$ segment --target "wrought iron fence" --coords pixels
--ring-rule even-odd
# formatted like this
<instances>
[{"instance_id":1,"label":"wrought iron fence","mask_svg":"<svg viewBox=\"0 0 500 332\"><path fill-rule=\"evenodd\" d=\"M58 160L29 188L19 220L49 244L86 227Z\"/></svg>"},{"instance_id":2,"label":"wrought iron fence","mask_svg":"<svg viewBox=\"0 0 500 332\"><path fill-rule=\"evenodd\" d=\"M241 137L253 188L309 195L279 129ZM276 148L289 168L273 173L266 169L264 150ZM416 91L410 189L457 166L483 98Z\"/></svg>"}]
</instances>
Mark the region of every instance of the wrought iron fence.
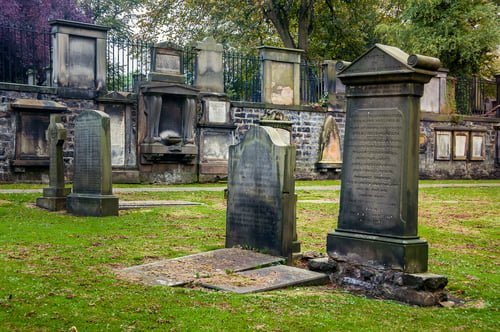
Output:
<instances>
[{"instance_id":1,"label":"wrought iron fence","mask_svg":"<svg viewBox=\"0 0 500 332\"><path fill-rule=\"evenodd\" d=\"M50 79L46 73L50 73L51 55L51 36L49 30L44 31L30 27L21 26L6 24L0 24L0 81L10 83L42 85L48 85ZM33 79L28 79L33 76Z\"/></svg>"},{"instance_id":2,"label":"wrought iron fence","mask_svg":"<svg viewBox=\"0 0 500 332\"><path fill-rule=\"evenodd\" d=\"M114 91L137 92L137 88L139 83L146 80L151 70L151 53L155 43L126 39L108 38L107 47L107 87L108 91ZM197 52L192 48L184 46L182 54L182 73L186 75L186 84L190 85L194 85L194 74L197 57Z\"/></svg>"},{"instance_id":3,"label":"wrought iron fence","mask_svg":"<svg viewBox=\"0 0 500 332\"><path fill-rule=\"evenodd\" d=\"M151 51L152 43L135 40L125 39L119 39L111 37L107 42L107 90L112 91L126 91L131 92L137 89L139 82L146 80L151 68Z\"/></svg>"},{"instance_id":4,"label":"wrought iron fence","mask_svg":"<svg viewBox=\"0 0 500 332\"><path fill-rule=\"evenodd\" d=\"M229 100L238 101L261 102L261 58L258 56L245 55L234 52L224 52L223 56L224 70L224 83L225 91L229 99Z\"/></svg>"},{"instance_id":5,"label":"wrought iron fence","mask_svg":"<svg viewBox=\"0 0 500 332\"><path fill-rule=\"evenodd\" d=\"M491 111L492 107L494 106L492 101L496 99L496 83L493 81L481 79L477 77L468 78L464 77L457 77L455 80L455 100L457 113L467 115L484 115Z\"/></svg>"},{"instance_id":6,"label":"wrought iron fence","mask_svg":"<svg viewBox=\"0 0 500 332\"><path fill-rule=\"evenodd\" d=\"M186 84L191 86L194 85L196 65L197 61L197 52L194 48L190 47L184 47L183 51L182 64L182 71L186 78Z\"/></svg>"},{"instance_id":7,"label":"wrought iron fence","mask_svg":"<svg viewBox=\"0 0 500 332\"><path fill-rule=\"evenodd\" d=\"M300 74L300 99L301 103L306 104L322 104L327 97L325 94L324 73L323 67L321 63L313 62L302 62L300 66L301 69Z\"/></svg>"}]
</instances>

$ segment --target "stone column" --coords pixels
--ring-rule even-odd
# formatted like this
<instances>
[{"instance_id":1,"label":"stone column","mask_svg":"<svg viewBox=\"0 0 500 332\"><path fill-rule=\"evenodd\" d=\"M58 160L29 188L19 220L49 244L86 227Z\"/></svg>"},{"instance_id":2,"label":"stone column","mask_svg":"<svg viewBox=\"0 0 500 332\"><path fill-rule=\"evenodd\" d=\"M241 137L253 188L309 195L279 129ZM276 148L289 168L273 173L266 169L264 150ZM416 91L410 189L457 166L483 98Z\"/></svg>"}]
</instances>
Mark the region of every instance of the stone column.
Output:
<instances>
[{"instance_id":1,"label":"stone column","mask_svg":"<svg viewBox=\"0 0 500 332\"><path fill-rule=\"evenodd\" d=\"M71 192L71 188L65 188L64 179L63 145L66 138L67 133L61 121L61 114L50 114L50 124L46 133L46 138L49 144L49 155L50 159L49 178L49 188L43 188L43 197L39 197L36 202L37 206L53 211L63 210L66 209L66 196Z\"/></svg>"},{"instance_id":2,"label":"stone column","mask_svg":"<svg viewBox=\"0 0 500 332\"><path fill-rule=\"evenodd\" d=\"M267 46L263 46L259 48L262 59L262 101L266 103L285 105L300 105L300 69L301 55L304 50L271 47Z\"/></svg>"},{"instance_id":3,"label":"stone column","mask_svg":"<svg viewBox=\"0 0 500 332\"><path fill-rule=\"evenodd\" d=\"M337 229L327 237L327 249L329 256L335 259L354 262L361 264L413 273L427 271L428 247L427 242L420 239L417 233L418 213L418 184L420 109L420 99L425 85L435 74L441 63L438 59L408 54L394 47L377 44L341 72L338 77L346 84L347 108L341 191L340 210Z\"/></svg>"}]
</instances>

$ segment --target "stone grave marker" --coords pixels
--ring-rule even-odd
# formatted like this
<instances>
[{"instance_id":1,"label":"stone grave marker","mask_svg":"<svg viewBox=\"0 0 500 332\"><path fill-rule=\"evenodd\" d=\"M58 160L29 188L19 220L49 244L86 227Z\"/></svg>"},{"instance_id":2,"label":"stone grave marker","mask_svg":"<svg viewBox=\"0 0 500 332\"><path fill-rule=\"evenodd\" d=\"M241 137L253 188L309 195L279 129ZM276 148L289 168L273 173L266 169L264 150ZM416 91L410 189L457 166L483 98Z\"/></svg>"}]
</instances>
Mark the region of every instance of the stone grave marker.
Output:
<instances>
[{"instance_id":1,"label":"stone grave marker","mask_svg":"<svg viewBox=\"0 0 500 332\"><path fill-rule=\"evenodd\" d=\"M75 120L74 139L74 166L73 193L68 196L67 207L67 211L76 215L83 216L114 216L118 215L118 198L112 194L111 148L110 135L110 118L106 113L99 111L85 111L78 116Z\"/></svg>"},{"instance_id":2,"label":"stone grave marker","mask_svg":"<svg viewBox=\"0 0 500 332\"><path fill-rule=\"evenodd\" d=\"M277 128L254 126L248 131L240 144L231 146L229 154L228 195L226 225L226 248L237 246L264 251L272 255L278 255L286 258L291 263L292 247L295 229L295 212L296 196L294 192L295 148L288 143L283 141Z\"/></svg>"},{"instance_id":3,"label":"stone grave marker","mask_svg":"<svg viewBox=\"0 0 500 332\"><path fill-rule=\"evenodd\" d=\"M420 98L425 84L435 75L440 63L438 59L408 54L394 47L377 44L341 72L339 77L347 87L346 94L348 100L341 189L340 210L337 229L327 237L327 251L331 258L412 273L427 271L428 243L418 237L417 228L419 145L419 128Z\"/></svg>"},{"instance_id":4,"label":"stone grave marker","mask_svg":"<svg viewBox=\"0 0 500 332\"><path fill-rule=\"evenodd\" d=\"M284 258L260 253L250 250L244 250L237 248L225 248L202 253L125 268L118 271L117 276L122 279L147 285L157 285L177 287L193 284L208 288L234 292L242 294L246 293L267 291L297 285L325 285L329 280L326 274L289 266L280 265Z\"/></svg>"},{"instance_id":5,"label":"stone grave marker","mask_svg":"<svg viewBox=\"0 0 500 332\"><path fill-rule=\"evenodd\" d=\"M43 189L43 197L37 198L36 205L42 208L52 211L62 210L66 209L66 196L71 192L71 188L65 188L64 176L63 146L67 133L61 121L61 114L50 114L50 123L45 135L49 145L49 156L50 160L49 173L49 187Z\"/></svg>"}]
</instances>

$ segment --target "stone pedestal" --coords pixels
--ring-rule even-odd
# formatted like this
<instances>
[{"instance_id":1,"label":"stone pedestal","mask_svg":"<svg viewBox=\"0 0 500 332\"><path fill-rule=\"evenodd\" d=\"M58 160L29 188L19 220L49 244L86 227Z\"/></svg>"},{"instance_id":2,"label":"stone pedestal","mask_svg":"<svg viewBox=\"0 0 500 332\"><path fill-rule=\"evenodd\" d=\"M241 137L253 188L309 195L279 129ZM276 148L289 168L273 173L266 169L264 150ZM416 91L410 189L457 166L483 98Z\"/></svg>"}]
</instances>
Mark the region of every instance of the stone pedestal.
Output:
<instances>
[{"instance_id":1,"label":"stone pedestal","mask_svg":"<svg viewBox=\"0 0 500 332\"><path fill-rule=\"evenodd\" d=\"M419 118L420 99L425 84L435 75L440 64L438 59L414 55L410 56L397 48L378 44L340 72L339 77L346 85L347 111L339 220L337 229L327 237L327 252L332 259L354 262L379 268L398 270L410 273L426 272L427 268L428 246L426 241L420 239L417 233L418 213Z\"/></svg>"},{"instance_id":2,"label":"stone pedestal","mask_svg":"<svg viewBox=\"0 0 500 332\"><path fill-rule=\"evenodd\" d=\"M300 105L300 66L302 50L263 46L259 48L262 59L262 71L263 75L262 84L262 101L266 103L285 105Z\"/></svg>"}]
</instances>

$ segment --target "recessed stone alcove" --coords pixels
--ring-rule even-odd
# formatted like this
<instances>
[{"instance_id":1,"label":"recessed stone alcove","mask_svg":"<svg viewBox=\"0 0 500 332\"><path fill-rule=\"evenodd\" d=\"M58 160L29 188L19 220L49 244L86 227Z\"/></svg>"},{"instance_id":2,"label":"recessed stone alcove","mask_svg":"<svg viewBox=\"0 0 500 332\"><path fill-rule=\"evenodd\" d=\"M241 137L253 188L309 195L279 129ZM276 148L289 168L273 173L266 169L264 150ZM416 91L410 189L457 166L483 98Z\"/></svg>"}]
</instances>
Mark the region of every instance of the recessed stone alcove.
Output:
<instances>
[{"instance_id":1,"label":"recessed stone alcove","mask_svg":"<svg viewBox=\"0 0 500 332\"><path fill-rule=\"evenodd\" d=\"M139 114L140 161L142 165L171 163L194 164L199 151L195 143L195 129L197 114L199 90L182 84L162 82L147 82L140 87Z\"/></svg>"}]
</instances>

